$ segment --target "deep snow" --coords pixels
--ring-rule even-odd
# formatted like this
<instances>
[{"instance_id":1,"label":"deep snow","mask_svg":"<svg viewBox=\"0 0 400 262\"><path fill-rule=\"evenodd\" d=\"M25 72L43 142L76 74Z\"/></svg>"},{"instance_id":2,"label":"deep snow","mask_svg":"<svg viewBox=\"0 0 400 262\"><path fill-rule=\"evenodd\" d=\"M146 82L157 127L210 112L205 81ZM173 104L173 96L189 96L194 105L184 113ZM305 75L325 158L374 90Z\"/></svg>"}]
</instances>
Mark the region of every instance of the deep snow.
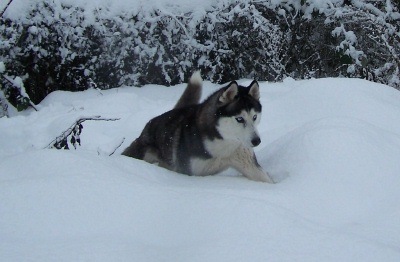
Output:
<instances>
[{"instance_id":1,"label":"deep snow","mask_svg":"<svg viewBox=\"0 0 400 262\"><path fill-rule=\"evenodd\" d=\"M230 170L221 175L209 177L191 177L175 173L119 154L140 132L149 119L173 107L186 85L168 87L151 85L142 88L128 87L103 91L93 90L78 93L54 92L38 106L39 112L30 111L15 117L0 119L0 261L400 261L400 93L390 87L356 79L327 79L296 81L287 78L283 83L261 83L261 101L263 105L263 117L259 129L263 143L255 149L260 163L279 182L273 185L250 181ZM79 117L95 115L122 119L114 122L94 121L84 122L81 147L76 150L65 151L42 149ZM204 97L220 86L205 82ZM125 137L125 142L112 157L107 156ZM249 84L251 80L239 80L244 84Z\"/></svg>"}]
</instances>

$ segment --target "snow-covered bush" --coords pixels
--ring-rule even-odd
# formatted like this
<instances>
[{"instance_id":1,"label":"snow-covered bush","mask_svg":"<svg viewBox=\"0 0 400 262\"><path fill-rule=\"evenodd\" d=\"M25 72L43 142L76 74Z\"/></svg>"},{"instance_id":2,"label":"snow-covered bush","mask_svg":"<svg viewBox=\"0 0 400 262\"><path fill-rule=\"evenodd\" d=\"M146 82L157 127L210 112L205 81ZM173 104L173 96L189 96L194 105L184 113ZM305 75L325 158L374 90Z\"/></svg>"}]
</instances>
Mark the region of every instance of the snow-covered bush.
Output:
<instances>
[{"instance_id":1,"label":"snow-covered bush","mask_svg":"<svg viewBox=\"0 0 400 262\"><path fill-rule=\"evenodd\" d=\"M289 1L281 0L273 2L269 7L274 7L280 18L281 29L288 36L286 44L287 48L284 61L286 73L296 78L338 76L359 77L391 85L400 89L399 75L400 31L400 15L397 8L392 1L331 0L325 1L316 0L298 1Z\"/></svg>"},{"instance_id":2,"label":"snow-covered bush","mask_svg":"<svg viewBox=\"0 0 400 262\"><path fill-rule=\"evenodd\" d=\"M328 0L282 0L250 1L227 0L190 11L172 3L163 8L157 5L122 9L117 12L109 6L72 5L73 1L56 0L52 1L34 1L28 14L18 18L3 16L0 21L0 58L6 65L10 76L22 76L27 93L33 102L37 103L53 90L83 90L95 83L101 89L132 84L139 86L150 83L169 85L184 82L194 69L200 69L206 78L219 83L240 78L256 78L260 80L276 81L288 76L299 78L337 76L360 77L391 85L399 88L400 15L394 1ZM146 4L138 1L138 5Z\"/></svg>"},{"instance_id":3,"label":"snow-covered bush","mask_svg":"<svg viewBox=\"0 0 400 262\"><path fill-rule=\"evenodd\" d=\"M400 15L390 0L386 1L350 1L349 5L342 6L340 9L336 8L335 13L328 17L326 23L333 24L337 26L332 32L340 41L336 48L340 52L351 58L351 62L347 68L347 73L351 76L365 78L373 81L387 84L400 89L399 73L400 63L399 55L400 53Z\"/></svg>"},{"instance_id":4,"label":"snow-covered bush","mask_svg":"<svg viewBox=\"0 0 400 262\"><path fill-rule=\"evenodd\" d=\"M24 83L27 90L31 98L35 102L40 102L49 92L60 89L75 91L86 89L86 83L88 76L88 72L84 69L88 59L91 55L92 49L89 44L90 40L85 36L85 30L82 25L84 10L75 7L67 6L62 6L62 12L60 12L52 1L44 1L36 4L30 13L26 15L26 20L16 21L6 20L1 24L0 29L2 36L0 47L2 57L6 61L9 74L26 76Z\"/></svg>"},{"instance_id":5,"label":"snow-covered bush","mask_svg":"<svg viewBox=\"0 0 400 262\"><path fill-rule=\"evenodd\" d=\"M218 82L225 82L243 77L274 81L281 79L285 74L285 69L282 63L282 42L285 36L276 23L274 25L274 19L275 13L264 5L260 4L253 4L252 1L241 1L240 3L220 7L210 11L198 25L195 30L194 38L196 42L197 56L194 60L198 66L211 80Z\"/></svg>"},{"instance_id":6,"label":"snow-covered bush","mask_svg":"<svg viewBox=\"0 0 400 262\"><path fill-rule=\"evenodd\" d=\"M97 40L103 35L113 36L104 40L101 54L95 58L96 62L90 69L95 72L94 80L100 87L128 85L141 85L149 83L155 83L167 85L179 83L186 80L194 69L200 69L211 80L222 82L235 78L246 77L255 77L262 79L275 80L282 76L283 70L280 61L280 44L283 36L278 26L274 25L253 5L249 3L238 3L227 6L223 5L216 7L197 20L192 13L180 15L157 9L147 13L130 14L110 19L103 19L103 26L94 31Z\"/></svg>"}]
</instances>

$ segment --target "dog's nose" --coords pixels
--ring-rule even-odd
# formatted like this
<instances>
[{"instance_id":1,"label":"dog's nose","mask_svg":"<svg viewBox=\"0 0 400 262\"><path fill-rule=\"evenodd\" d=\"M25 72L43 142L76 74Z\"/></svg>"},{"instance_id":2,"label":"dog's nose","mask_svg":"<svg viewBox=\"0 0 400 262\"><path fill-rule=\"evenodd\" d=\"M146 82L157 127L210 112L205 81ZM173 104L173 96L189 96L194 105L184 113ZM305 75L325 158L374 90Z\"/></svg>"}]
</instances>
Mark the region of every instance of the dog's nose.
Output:
<instances>
[{"instance_id":1,"label":"dog's nose","mask_svg":"<svg viewBox=\"0 0 400 262\"><path fill-rule=\"evenodd\" d=\"M252 139L251 142L254 147L258 146L261 142L261 139L258 137L256 137Z\"/></svg>"}]
</instances>

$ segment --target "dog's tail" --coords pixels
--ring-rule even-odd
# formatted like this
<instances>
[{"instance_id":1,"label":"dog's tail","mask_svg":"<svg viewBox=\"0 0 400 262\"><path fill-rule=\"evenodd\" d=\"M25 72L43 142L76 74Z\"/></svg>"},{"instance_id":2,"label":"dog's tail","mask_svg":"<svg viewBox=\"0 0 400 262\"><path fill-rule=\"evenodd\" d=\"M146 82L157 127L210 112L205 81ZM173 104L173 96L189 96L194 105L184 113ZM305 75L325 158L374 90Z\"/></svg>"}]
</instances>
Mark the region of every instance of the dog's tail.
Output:
<instances>
[{"instance_id":1,"label":"dog's tail","mask_svg":"<svg viewBox=\"0 0 400 262\"><path fill-rule=\"evenodd\" d=\"M174 108L175 109L184 107L196 104L198 104L200 100L202 92L202 83L203 81L199 71L195 71L192 75L184 92L181 96Z\"/></svg>"}]
</instances>

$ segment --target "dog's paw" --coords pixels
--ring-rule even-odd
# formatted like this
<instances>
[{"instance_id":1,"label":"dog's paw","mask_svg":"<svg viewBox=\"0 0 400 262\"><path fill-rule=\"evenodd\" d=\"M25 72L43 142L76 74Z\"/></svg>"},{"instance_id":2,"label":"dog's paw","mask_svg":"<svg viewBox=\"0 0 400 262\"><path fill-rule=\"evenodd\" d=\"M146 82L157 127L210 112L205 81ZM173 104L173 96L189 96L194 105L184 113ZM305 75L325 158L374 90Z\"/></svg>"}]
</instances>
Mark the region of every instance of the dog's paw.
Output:
<instances>
[{"instance_id":1,"label":"dog's paw","mask_svg":"<svg viewBox=\"0 0 400 262\"><path fill-rule=\"evenodd\" d=\"M276 182L269 174L270 173L264 172L264 177L262 181L265 182L273 184L277 183Z\"/></svg>"}]
</instances>

